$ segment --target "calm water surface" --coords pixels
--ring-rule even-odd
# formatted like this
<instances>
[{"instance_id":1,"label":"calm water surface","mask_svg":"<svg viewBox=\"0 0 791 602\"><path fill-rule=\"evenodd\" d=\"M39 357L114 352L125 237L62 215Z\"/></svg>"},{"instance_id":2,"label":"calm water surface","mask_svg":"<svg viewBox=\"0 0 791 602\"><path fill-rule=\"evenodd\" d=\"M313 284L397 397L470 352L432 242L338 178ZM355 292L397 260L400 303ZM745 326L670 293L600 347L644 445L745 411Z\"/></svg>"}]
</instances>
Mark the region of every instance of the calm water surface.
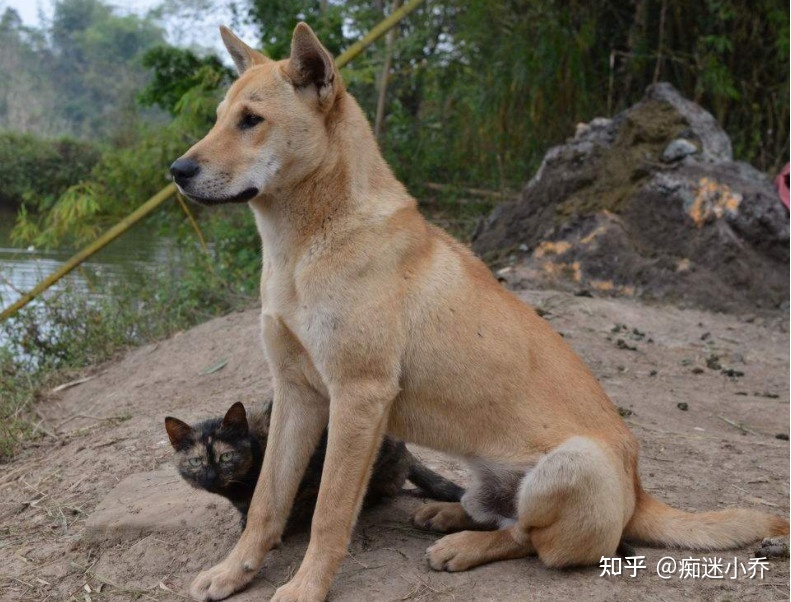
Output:
<instances>
[{"instance_id":1,"label":"calm water surface","mask_svg":"<svg viewBox=\"0 0 791 602\"><path fill-rule=\"evenodd\" d=\"M156 229L145 223L140 223L111 243L53 286L48 294L56 293L67 287L83 293L89 297L98 296L95 285L99 281L116 280L131 272L155 269L173 257L174 247L168 239L158 236ZM43 250L31 247L21 248L11 242L10 235L15 219L15 211L0 208L0 308L6 308L45 277L55 271L75 253L76 249Z\"/></svg>"}]
</instances>

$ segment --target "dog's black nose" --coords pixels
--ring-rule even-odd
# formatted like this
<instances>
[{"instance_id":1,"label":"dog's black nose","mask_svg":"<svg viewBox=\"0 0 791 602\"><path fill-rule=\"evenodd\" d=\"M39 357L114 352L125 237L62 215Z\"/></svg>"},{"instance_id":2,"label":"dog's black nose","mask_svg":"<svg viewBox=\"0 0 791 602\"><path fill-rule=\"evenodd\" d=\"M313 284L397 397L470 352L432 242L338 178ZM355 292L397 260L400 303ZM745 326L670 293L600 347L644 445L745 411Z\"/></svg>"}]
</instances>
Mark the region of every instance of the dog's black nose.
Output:
<instances>
[{"instance_id":1,"label":"dog's black nose","mask_svg":"<svg viewBox=\"0 0 791 602\"><path fill-rule=\"evenodd\" d=\"M170 172L176 182L181 184L193 177L199 172L200 168L199 164L194 160L186 158L179 158L170 165Z\"/></svg>"}]
</instances>

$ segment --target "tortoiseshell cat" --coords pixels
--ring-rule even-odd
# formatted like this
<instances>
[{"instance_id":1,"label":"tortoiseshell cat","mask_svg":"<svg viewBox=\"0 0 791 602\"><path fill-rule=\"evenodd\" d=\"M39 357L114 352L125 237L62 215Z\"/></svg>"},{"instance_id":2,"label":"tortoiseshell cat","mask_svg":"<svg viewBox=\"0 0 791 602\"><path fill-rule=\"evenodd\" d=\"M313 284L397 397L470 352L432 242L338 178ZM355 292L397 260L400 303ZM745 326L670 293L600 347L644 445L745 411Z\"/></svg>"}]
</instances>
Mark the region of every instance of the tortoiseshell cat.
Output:
<instances>
[{"instance_id":1,"label":"tortoiseshell cat","mask_svg":"<svg viewBox=\"0 0 791 602\"><path fill-rule=\"evenodd\" d=\"M249 419L242 403L238 402L232 405L223 418L209 419L191 426L175 417L165 417L165 426L171 443L175 451L174 462L181 476L192 486L226 497L240 511L242 527L246 525L246 516L262 464L267 443L271 409L270 401L258 412L251 412ZM459 501L464 491L461 487L430 470L409 452L403 442L385 436L374 466L364 505L369 505L383 498L397 495L407 478L421 490L425 496L442 501ZM289 526L306 523L312 515L317 497L326 450L327 435L326 428L319 444L311 459L298 491L289 520Z\"/></svg>"}]
</instances>

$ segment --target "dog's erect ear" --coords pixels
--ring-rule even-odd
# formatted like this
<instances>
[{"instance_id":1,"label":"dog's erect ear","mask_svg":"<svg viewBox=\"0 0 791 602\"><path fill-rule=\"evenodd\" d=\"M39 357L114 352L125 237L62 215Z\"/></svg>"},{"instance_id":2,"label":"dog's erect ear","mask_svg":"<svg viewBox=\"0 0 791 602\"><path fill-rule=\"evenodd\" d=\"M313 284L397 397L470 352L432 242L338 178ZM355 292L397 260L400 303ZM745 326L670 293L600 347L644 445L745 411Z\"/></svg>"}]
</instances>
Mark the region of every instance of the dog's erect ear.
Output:
<instances>
[{"instance_id":1,"label":"dog's erect ear","mask_svg":"<svg viewBox=\"0 0 791 602\"><path fill-rule=\"evenodd\" d=\"M240 402L236 402L230 407L222 421L222 427L226 429L231 429L245 433L248 431L248 425L244 405Z\"/></svg>"},{"instance_id":2,"label":"dog's erect ear","mask_svg":"<svg viewBox=\"0 0 791 602\"><path fill-rule=\"evenodd\" d=\"M224 26L220 26L220 31L223 42L234 62L240 76L253 65L262 64L269 60L264 55L247 45L228 28Z\"/></svg>"},{"instance_id":3,"label":"dog's erect ear","mask_svg":"<svg viewBox=\"0 0 791 602\"><path fill-rule=\"evenodd\" d=\"M172 447L177 451L181 450L186 439L190 436L192 429L189 425L178 419L169 416L165 418L165 427Z\"/></svg>"},{"instance_id":4,"label":"dog's erect ear","mask_svg":"<svg viewBox=\"0 0 791 602\"><path fill-rule=\"evenodd\" d=\"M306 23L300 22L296 27L293 33L290 59L287 73L296 87L315 86L318 95L319 103L322 107L327 108L331 105L336 91L336 84L334 60L331 55L321 43L312 30Z\"/></svg>"}]
</instances>

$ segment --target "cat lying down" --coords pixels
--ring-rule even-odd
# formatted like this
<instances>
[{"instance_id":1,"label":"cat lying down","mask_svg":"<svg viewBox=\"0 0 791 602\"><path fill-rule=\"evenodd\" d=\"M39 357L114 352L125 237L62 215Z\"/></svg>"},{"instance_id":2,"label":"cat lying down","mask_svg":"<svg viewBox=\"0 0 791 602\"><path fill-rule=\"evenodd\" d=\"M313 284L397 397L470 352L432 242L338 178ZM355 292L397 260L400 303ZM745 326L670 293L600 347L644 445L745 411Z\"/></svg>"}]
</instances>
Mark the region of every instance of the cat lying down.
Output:
<instances>
[{"instance_id":1,"label":"cat lying down","mask_svg":"<svg viewBox=\"0 0 791 602\"><path fill-rule=\"evenodd\" d=\"M244 529L248 509L262 465L267 443L272 406L269 400L260 410L247 413L242 402L233 403L223 418L213 418L191 425L172 417L165 417L165 427L174 450L174 463L182 477L192 486L226 497L241 512L241 522ZM386 436L379 451L364 502L368 506L399 493L407 479L427 497L442 501L454 502L459 501L464 491L461 487L432 471L424 465L408 451L404 443ZM326 428L301 482L289 518L289 527L307 524L312 516L318 494L326 450L327 434Z\"/></svg>"}]
</instances>

